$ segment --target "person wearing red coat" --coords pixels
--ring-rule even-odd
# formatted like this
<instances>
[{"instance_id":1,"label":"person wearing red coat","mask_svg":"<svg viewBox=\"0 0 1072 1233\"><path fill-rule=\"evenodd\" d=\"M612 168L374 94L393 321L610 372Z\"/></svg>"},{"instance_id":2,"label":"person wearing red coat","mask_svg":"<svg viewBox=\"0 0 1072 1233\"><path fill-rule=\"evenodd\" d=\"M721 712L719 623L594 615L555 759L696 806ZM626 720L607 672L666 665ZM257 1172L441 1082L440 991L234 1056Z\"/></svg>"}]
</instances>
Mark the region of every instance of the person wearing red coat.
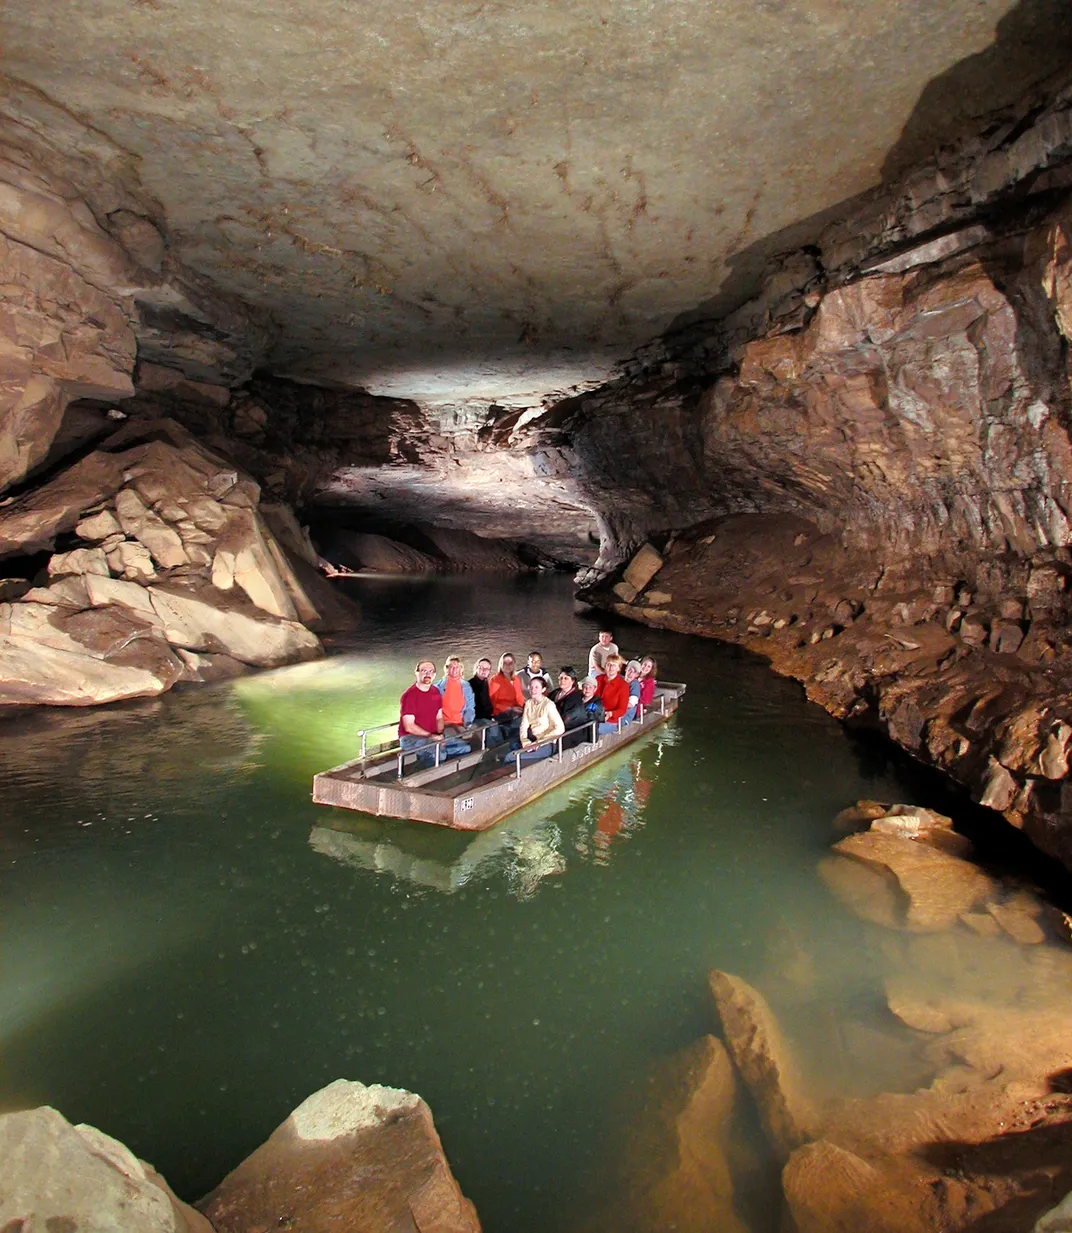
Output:
<instances>
[{"instance_id":1,"label":"person wearing red coat","mask_svg":"<svg viewBox=\"0 0 1072 1233\"><path fill-rule=\"evenodd\" d=\"M620 655L607 657L604 666L604 675L600 679L600 698L604 706L605 720L599 727L599 735L618 732L618 720L624 717L629 706L630 696L629 686L621 675L623 661Z\"/></svg>"}]
</instances>

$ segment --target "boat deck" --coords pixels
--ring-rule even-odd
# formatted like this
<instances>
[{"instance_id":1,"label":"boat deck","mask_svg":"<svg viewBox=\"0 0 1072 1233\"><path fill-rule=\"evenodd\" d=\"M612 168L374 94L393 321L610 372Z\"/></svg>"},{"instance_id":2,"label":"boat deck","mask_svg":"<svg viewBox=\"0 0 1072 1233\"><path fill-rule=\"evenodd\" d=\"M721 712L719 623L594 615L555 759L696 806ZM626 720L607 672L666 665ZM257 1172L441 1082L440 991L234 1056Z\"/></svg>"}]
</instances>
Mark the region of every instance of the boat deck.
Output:
<instances>
[{"instance_id":1,"label":"boat deck","mask_svg":"<svg viewBox=\"0 0 1072 1233\"><path fill-rule=\"evenodd\" d=\"M316 775L313 781L313 802L388 817L420 821L466 831L483 831L507 815L665 722L675 712L686 685L660 682L653 703L638 719L614 732L597 737L591 728L578 729L543 745L551 748L551 754L538 761L523 762L515 755L504 765L505 745L483 749L485 729L472 729L467 735L473 752L430 765L423 764L418 751L402 751L396 741L368 751L365 732L361 734L363 750L361 757ZM430 743L424 757L440 758L441 747Z\"/></svg>"}]
</instances>

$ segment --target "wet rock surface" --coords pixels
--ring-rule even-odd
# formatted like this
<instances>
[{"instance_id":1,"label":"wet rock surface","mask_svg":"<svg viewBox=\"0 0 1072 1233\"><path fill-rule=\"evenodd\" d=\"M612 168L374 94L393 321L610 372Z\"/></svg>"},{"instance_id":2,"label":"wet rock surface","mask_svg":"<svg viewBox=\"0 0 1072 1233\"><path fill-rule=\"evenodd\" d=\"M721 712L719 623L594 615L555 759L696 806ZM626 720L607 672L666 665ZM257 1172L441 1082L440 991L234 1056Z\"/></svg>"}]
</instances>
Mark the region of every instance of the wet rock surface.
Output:
<instances>
[{"instance_id":1,"label":"wet rock surface","mask_svg":"<svg viewBox=\"0 0 1072 1233\"><path fill-rule=\"evenodd\" d=\"M428 1233L479 1233L480 1225L472 1204L464 1198L449 1169L427 1105L415 1094L397 1089L337 1080L302 1103L268 1140L221 1182L199 1205L219 1233L251 1233L260 1229L293 1226L314 1233L324 1233L345 1228L384 1232L414 1227Z\"/></svg>"}]
</instances>

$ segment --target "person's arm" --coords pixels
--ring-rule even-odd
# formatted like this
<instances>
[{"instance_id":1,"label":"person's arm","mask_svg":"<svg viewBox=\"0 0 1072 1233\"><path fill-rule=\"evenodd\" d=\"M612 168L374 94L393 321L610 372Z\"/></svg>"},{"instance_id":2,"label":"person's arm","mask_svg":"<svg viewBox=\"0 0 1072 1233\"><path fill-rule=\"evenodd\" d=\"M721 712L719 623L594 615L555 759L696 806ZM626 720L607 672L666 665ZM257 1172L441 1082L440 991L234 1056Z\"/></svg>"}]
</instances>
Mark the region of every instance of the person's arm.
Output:
<instances>
[{"instance_id":1,"label":"person's arm","mask_svg":"<svg viewBox=\"0 0 1072 1233\"><path fill-rule=\"evenodd\" d=\"M516 704L519 709L523 710L525 705L525 700L521 684L519 677L515 675L513 679L513 685Z\"/></svg>"},{"instance_id":2,"label":"person's arm","mask_svg":"<svg viewBox=\"0 0 1072 1233\"><path fill-rule=\"evenodd\" d=\"M531 743L529 735L531 732L531 718L529 705L528 707L527 703L523 709L519 731L519 738L523 747Z\"/></svg>"},{"instance_id":3,"label":"person's arm","mask_svg":"<svg viewBox=\"0 0 1072 1233\"><path fill-rule=\"evenodd\" d=\"M442 734L445 727L445 717L442 709L440 708L437 713L436 718L436 734Z\"/></svg>"},{"instance_id":4,"label":"person's arm","mask_svg":"<svg viewBox=\"0 0 1072 1233\"><path fill-rule=\"evenodd\" d=\"M427 737L435 740L438 734L427 731L416 723L415 716L411 714L406 714L401 717L402 724L407 734ZM442 730L442 712L440 711L437 719L440 733Z\"/></svg>"},{"instance_id":5,"label":"person's arm","mask_svg":"<svg viewBox=\"0 0 1072 1233\"><path fill-rule=\"evenodd\" d=\"M552 723L552 729L546 733L544 739L549 740L561 736L565 733L565 725L558 709L554 702L548 701L548 716Z\"/></svg>"},{"instance_id":6,"label":"person's arm","mask_svg":"<svg viewBox=\"0 0 1072 1233\"><path fill-rule=\"evenodd\" d=\"M463 710L462 717L464 726L470 726L474 723L475 717L475 695L471 685L466 681L462 681L463 699Z\"/></svg>"}]
</instances>

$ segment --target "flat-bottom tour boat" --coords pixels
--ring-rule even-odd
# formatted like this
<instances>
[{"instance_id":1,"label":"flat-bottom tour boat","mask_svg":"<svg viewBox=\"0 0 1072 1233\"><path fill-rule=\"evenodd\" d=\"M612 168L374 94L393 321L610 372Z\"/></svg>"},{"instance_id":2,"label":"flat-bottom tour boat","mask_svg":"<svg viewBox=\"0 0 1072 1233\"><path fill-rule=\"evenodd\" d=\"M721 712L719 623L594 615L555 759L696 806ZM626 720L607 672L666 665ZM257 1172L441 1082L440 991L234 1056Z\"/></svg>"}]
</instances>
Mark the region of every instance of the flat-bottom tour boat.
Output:
<instances>
[{"instance_id":1,"label":"flat-bottom tour boat","mask_svg":"<svg viewBox=\"0 0 1072 1233\"><path fill-rule=\"evenodd\" d=\"M403 751L396 739L372 746L368 738L398 725L389 724L359 732L362 753L355 759L313 777L313 802L392 818L420 821L466 831L483 831L514 811L666 722L677 708L686 688L685 684L659 682L651 707L643 708L635 720L601 736L593 723L567 731L565 735L534 747L544 756L532 761L531 750L509 754L507 745L485 746L487 728L472 728L461 736L470 742L470 753L443 759L439 742Z\"/></svg>"}]
</instances>

